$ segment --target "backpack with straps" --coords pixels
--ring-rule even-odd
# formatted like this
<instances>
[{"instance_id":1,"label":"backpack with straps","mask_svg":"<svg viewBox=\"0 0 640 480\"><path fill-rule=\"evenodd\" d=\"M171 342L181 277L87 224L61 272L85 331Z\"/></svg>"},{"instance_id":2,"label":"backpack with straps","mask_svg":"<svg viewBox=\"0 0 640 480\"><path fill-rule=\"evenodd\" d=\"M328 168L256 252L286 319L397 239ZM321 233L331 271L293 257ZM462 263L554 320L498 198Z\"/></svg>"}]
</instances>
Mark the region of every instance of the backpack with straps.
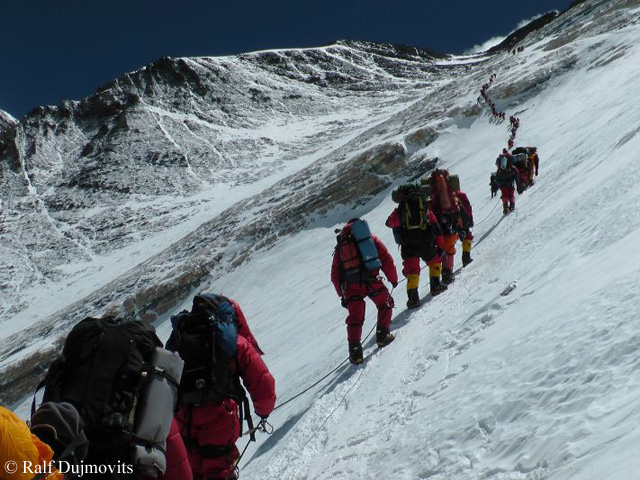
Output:
<instances>
[{"instance_id":1,"label":"backpack with straps","mask_svg":"<svg viewBox=\"0 0 640 480\"><path fill-rule=\"evenodd\" d=\"M161 348L162 344L151 325L142 321L128 321L111 317L99 318L84 318L73 328L66 339L61 356L53 362L38 389L44 387L43 402L68 402L76 408L85 424L85 432L90 446L86 463L105 465L122 463L133 465L134 471L129 478L138 478L142 475L154 478L166 469L165 447L175 406L177 387L182 369L182 359ZM32 415L35 411L36 402L34 397ZM118 478L107 474L103 478Z\"/></svg>"},{"instance_id":2,"label":"backpack with straps","mask_svg":"<svg viewBox=\"0 0 640 480\"><path fill-rule=\"evenodd\" d=\"M455 214L459 212L459 208L455 200L455 197L448 180L449 175L446 170L436 169L431 173L431 195L434 212L439 219L442 214Z\"/></svg>"},{"instance_id":3,"label":"backpack with straps","mask_svg":"<svg viewBox=\"0 0 640 480\"><path fill-rule=\"evenodd\" d=\"M374 279L382 265L380 260L368 225L366 221L359 219L352 219L347 226L341 230L337 236L336 252L339 256L342 269L344 275L343 280L347 283L360 283L372 280Z\"/></svg>"},{"instance_id":4,"label":"backpack with straps","mask_svg":"<svg viewBox=\"0 0 640 480\"><path fill-rule=\"evenodd\" d=\"M184 310L171 318L172 332L167 343L167 349L177 352L185 362L184 369L178 392L178 402L181 407L201 406L213 402L217 403L228 398L234 399L238 405L241 425L245 416L251 432L253 427L247 394L241 384L239 375L233 371L232 364L237 354L238 324L235 309L229 300L224 296L210 293L202 293L194 297L191 311ZM256 437L251 433L252 440Z\"/></svg>"},{"instance_id":5,"label":"backpack with straps","mask_svg":"<svg viewBox=\"0 0 640 480\"><path fill-rule=\"evenodd\" d=\"M405 187L403 198L399 205L398 212L400 216L400 221L403 229L408 230L413 230L417 229L424 230L427 228L427 218L426 214L427 208L427 198L422 189L417 184L412 184L411 187Z\"/></svg>"},{"instance_id":6,"label":"backpack with straps","mask_svg":"<svg viewBox=\"0 0 640 480\"><path fill-rule=\"evenodd\" d=\"M224 398L241 399L241 394L238 390L231 371L231 363L237 352L237 342L238 332L235 311L229 300L220 295L210 294L201 294L194 297L191 311L183 311L171 317L172 332L167 344L167 348L178 353L184 361L185 365L178 393L179 404L183 406L196 405L204 405L212 401L219 401Z\"/></svg>"},{"instance_id":7,"label":"backpack with straps","mask_svg":"<svg viewBox=\"0 0 640 480\"><path fill-rule=\"evenodd\" d=\"M430 185L419 185L415 183L409 183L398 187L402 192L397 211L400 222L400 226L393 229L394 239L398 245L411 246L421 245L429 242L428 236L431 231L427 215L430 189Z\"/></svg>"}]
</instances>

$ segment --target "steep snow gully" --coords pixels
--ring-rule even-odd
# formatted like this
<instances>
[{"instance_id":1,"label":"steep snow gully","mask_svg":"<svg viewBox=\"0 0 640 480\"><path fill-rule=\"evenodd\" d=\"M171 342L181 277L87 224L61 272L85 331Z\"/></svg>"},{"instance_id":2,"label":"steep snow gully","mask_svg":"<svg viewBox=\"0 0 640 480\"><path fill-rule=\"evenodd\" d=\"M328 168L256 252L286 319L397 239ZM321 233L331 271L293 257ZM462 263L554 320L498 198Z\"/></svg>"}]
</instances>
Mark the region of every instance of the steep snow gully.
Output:
<instances>
[{"instance_id":1,"label":"steep snow gully","mask_svg":"<svg viewBox=\"0 0 640 480\"><path fill-rule=\"evenodd\" d=\"M420 152L440 159L439 165L460 176L461 186L473 203L476 222L473 263L460 271L447 292L433 299L426 293L420 310L405 311L403 283L393 292L397 304L391 329L398 339L380 351L370 339L364 344L367 361L359 366L343 365L314 389L276 410L269 420L277 428L271 436L261 435L241 460L242 478L253 479L582 479L631 479L640 476L640 343L638 293L640 282L640 250L636 247L640 225L640 189L636 188L636 165L640 142L640 117L629 99L640 97L640 2L588 0L577 5L571 16L557 18L549 27L524 39L520 55L498 54L466 77L468 91L456 101L460 112L474 104L481 85L495 72L492 95L498 109L521 120L516 145L537 145L542 161L535 185L516 198L516 211L504 217L489 193L489 177L496 156L504 146L506 122L498 125L484 107L470 117L461 114L439 123L440 137ZM402 259L384 222L394 206L388 195L380 195L363 206L336 208L299 233L283 238L224 276L200 288L224 293L239 301L266 354L264 358L276 378L280 405L338 366L347 355L343 310L328 279L335 237L333 231L350 217L361 215L392 251L399 270ZM365 333L374 326L374 306L368 301ZM156 323L162 339L168 336L170 325L162 319ZM402 142L407 132L400 131L385 140ZM418 103L403 113L409 116L422 105ZM472 63L473 57L445 60ZM422 274L421 293L429 280Z\"/></svg>"}]
</instances>

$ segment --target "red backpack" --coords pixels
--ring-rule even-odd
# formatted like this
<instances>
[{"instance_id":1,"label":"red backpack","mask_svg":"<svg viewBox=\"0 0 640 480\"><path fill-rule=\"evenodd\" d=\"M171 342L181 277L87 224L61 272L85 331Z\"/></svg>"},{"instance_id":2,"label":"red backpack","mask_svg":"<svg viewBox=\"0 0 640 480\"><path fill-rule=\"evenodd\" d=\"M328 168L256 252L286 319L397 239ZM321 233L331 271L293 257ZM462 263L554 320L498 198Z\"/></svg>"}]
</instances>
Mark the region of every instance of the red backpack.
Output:
<instances>
[{"instance_id":1,"label":"red backpack","mask_svg":"<svg viewBox=\"0 0 640 480\"><path fill-rule=\"evenodd\" d=\"M448 213L458 213L459 209L453 192L449 185L448 178L449 174L446 170L436 169L431 173L431 196L433 209L437 217Z\"/></svg>"}]
</instances>

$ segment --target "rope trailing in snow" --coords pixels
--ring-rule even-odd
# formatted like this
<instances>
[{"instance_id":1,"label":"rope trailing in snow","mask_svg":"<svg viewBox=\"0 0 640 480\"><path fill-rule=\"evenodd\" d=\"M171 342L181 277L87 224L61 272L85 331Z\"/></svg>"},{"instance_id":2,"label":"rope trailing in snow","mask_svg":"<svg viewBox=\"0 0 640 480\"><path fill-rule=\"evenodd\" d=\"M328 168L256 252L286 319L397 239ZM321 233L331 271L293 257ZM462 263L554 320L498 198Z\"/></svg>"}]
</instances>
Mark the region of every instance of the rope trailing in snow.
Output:
<instances>
[{"instance_id":1,"label":"rope trailing in snow","mask_svg":"<svg viewBox=\"0 0 640 480\"><path fill-rule=\"evenodd\" d=\"M321 383L342 367L345 364L349 361L349 357L348 357L342 361L342 362L329 372L311 385L292 397L286 401L274 407L274 411L279 408L289 403L298 398L305 393L306 393ZM373 332L377 325L377 321L365 337L362 343L366 342ZM390 297L395 289L394 286L389 293ZM398 284L402 282L399 280ZM403 281L407 279L403 279Z\"/></svg>"},{"instance_id":2,"label":"rope trailing in snow","mask_svg":"<svg viewBox=\"0 0 640 480\"><path fill-rule=\"evenodd\" d=\"M279 408L291 402L321 383L330 376L343 366L349 359L348 357L341 362L341 363L328 373L317 381L297 394L292 397L286 401L274 407L274 411Z\"/></svg>"},{"instance_id":3,"label":"rope trailing in snow","mask_svg":"<svg viewBox=\"0 0 640 480\"><path fill-rule=\"evenodd\" d=\"M225 480L231 480L239 478L239 466L240 462L245 454L252 440L249 440L245 446L243 450L232 466L231 473L227 476ZM274 432L274 428L264 417L259 424L255 427L242 434L245 435L249 435L257 431L261 431L270 435Z\"/></svg>"},{"instance_id":4,"label":"rope trailing in snow","mask_svg":"<svg viewBox=\"0 0 640 480\"><path fill-rule=\"evenodd\" d=\"M316 436L318 432L322 428L338 409L347 396L353 389L358 383L364 373L364 369L361 369L360 373L355 381L340 399L340 400L336 406L329 414L324 420L320 426L313 432L311 436L307 441L304 446L308 445Z\"/></svg>"},{"instance_id":5,"label":"rope trailing in snow","mask_svg":"<svg viewBox=\"0 0 640 480\"><path fill-rule=\"evenodd\" d=\"M474 225L474 227L477 227L479 225L480 225L488 219L500 204L501 203L496 203L492 210L489 213L484 219Z\"/></svg>"},{"instance_id":6,"label":"rope trailing in snow","mask_svg":"<svg viewBox=\"0 0 640 480\"><path fill-rule=\"evenodd\" d=\"M349 361L349 356L333 369L311 385L284 402L274 407L273 411L293 401L309 391L321 383L342 367L345 363ZM359 381L365 369L362 369L357 379L351 387L347 390L334 410L328 415L319 428L321 429L335 412L342 402ZM273 427L264 420L257 426L242 434L250 434L260 430L268 434L273 433ZM251 440L249 440L238 458L234 463L232 471L234 473L239 474L239 466L240 462L247 450ZM377 321L367 334L362 342L363 344L370 337L377 326ZM406 277L398 281L398 285L407 280ZM390 297L395 290L396 286L389 291ZM234 478L231 475L224 480L231 480ZM315 434L307 441L307 445L313 438ZM428 266L424 266L419 269L423 270ZM266 423L270 428L268 428L262 423ZM367 358L372 354L368 354Z\"/></svg>"}]
</instances>

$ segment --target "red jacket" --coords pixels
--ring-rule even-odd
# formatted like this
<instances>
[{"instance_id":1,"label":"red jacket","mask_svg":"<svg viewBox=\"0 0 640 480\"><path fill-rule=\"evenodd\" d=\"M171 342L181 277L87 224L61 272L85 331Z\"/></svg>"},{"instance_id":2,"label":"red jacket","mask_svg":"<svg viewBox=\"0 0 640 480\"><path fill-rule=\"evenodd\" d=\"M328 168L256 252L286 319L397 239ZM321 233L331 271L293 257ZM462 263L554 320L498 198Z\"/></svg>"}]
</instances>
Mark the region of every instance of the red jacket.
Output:
<instances>
[{"instance_id":1,"label":"red jacket","mask_svg":"<svg viewBox=\"0 0 640 480\"><path fill-rule=\"evenodd\" d=\"M238 336L237 346L238 350L234 364L232 366L242 379L244 384L250 395L254 408L255 412L258 416L265 417L271 414L275 405L276 400L275 385L275 380L269 371L260 354L251 344L248 340L241 336Z\"/></svg>"},{"instance_id":2,"label":"red jacket","mask_svg":"<svg viewBox=\"0 0 640 480\"><path fill-rule=\"evenodd\" d=\"M473 214L472 207L467 195L459 190L454 192L457 198L460 200L461 210L463 210L467 217L473 224Z\"/></svg>"},{"instance_id":3,"label":"red jacket","mask_svg":"<svg viewBox=\"0 0 640 480\"><path fill-rule=\"evenodd\" d=\"M200 406L181 407L176 416L182 436L196 441L197 445L201 446L212 445L217 446L234 445L240 435L241 427L238 416L238 406L235 400L227 398L219 402L213 402ZM232 370L240 376L251 398L256 414L262 417L266 417L273 411L276 399L275 382L261 356L248 340L238 335L237 344L237 354L231 365ZM191 463L195 471L203 467ZM221 457L223 465L226 457Z\"/></svg>"},{"instance_id":4,"label":"red jacket","mask_svg":"<svg viewBox=\"0 0 640 480\"><path fill-rule=\"evenodd\" d=\"M372 234L371 237L374 242L377 253L382 265L381 268L388 281L392 283L398 283L398 277L394 261L392 257L383 243L378 237ZM343 297L342 284L342 271L340 259L340 255L335 250L331 270L331 281L339 297ZM379 272L372 272L373 276L377 276Z\"/></svg>"},{"instance_id":5,"label":"red jacket","mask_svg":"<svg viewBox=\"0 0 640 480\"><path fill-rule=\"evenodd\" d=\"M248 340L251 345L263 356L264 353L259 346L257 341L253 335L249 327L246 319L242 310L237 302L231 299L228 299L233 306L235 310L238 323L238 334Z\"/></svg>"},{"instance_id":6,"label":"red jacket","mask_svg":"<svg viewBox=\"0 0 640 480\"><path fill-rule=\"evenodd\" d=\"M167 462L165 475L157 476L158 480L192 480L193 478L191 467L188 461L187 452L178 427L176 420L172 419L171 428L166 443L166 460Z\"/></svg>"}]
</instances>

